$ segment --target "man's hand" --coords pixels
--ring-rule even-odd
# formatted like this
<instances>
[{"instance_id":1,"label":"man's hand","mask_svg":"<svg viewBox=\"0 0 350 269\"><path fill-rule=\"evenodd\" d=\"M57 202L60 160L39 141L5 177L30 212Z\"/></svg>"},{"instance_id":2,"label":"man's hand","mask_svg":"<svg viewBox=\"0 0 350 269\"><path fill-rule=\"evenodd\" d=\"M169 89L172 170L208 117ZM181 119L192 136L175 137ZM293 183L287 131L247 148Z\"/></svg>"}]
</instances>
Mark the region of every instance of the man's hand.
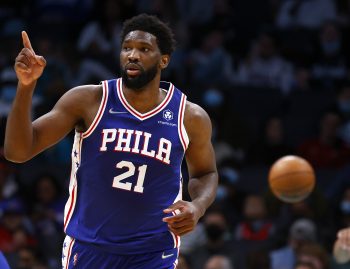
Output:
<instances>
[{"instance_id":1,"label":"man's hand","mask_svg":"<svg viewBox=\"0 0 350 269\"><path fill-rule=\"evenodd\" d=\"M350 254L350 228L346 228L339 231L337 235L339 244L341 248L345 249L343 250L348 250Z\"/></svg>"},{"instance_id":2,"label":"man's hand","mask_svg":"<svg viewBox=\"0 0 350 269\"><path fill-rule=\"evenodd\" d=\"M165 213L170 213L174 212L175 215L173 216L163 218L163 221L168 223L168 227L170 231L179 236L181 236L187 233L193 231L198 221L201 216L201 211L194 203L180 200L173 204L163 211Z\"/></svg>"},{"instance_id":3,"label":"man's hand","mask_svg":"<svg viewBox=\"0 0 350 269\"><path fill-rule=\"evenodd\" d=\"M23 48L16 58L14 67L16 72L17 77L19 81L22 85L29 85L35 83L37 79L41 76L46 65L46 60L41 56L36 55L31 45L31 43L27 34L25 31L22 31Z\"/></svg>"},{"instance_id":4,"label":"man's hand","mask_svg":"<svg viewBox=\"0 0 350 269\"><path fill-rule=\"evenodd\" d=\"M337 239L334 245L333 250L333 255L337 263L342 263L340 264L346 263L350 261L350 228L346 228L339 231L337 235Z\"/></svg>"}]
</instances>

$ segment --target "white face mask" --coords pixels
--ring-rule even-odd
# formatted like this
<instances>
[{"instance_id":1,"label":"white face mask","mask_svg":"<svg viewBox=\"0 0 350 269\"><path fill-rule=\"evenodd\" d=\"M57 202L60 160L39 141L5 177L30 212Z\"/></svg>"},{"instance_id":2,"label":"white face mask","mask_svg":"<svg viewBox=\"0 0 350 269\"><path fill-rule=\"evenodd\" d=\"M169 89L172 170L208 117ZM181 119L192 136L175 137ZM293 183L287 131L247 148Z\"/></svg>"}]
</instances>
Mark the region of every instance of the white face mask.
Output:
<instances>
[{"instance_id":1,"label":"white face mask","mask_svg":"<svg viewBox=\"0 0 350 269\"><path fill-rule=\"evenodd\" d=\"M346 201L342 201L340 205L340 207L341 211L345 214L350 214L350 201L344 200Z\"/></svg>"}]
</instances>

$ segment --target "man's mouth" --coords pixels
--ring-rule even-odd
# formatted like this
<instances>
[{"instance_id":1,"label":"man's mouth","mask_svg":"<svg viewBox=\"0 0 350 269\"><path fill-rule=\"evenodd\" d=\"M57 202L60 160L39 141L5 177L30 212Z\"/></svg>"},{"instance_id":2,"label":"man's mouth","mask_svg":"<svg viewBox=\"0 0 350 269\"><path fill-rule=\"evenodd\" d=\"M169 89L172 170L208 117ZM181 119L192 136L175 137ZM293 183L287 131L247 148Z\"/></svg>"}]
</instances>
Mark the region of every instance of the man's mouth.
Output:
<instances>
[{"instance_id":1,"label":"man's mouth","mask_svg":"<svg viewBox=\"0 0 350 269\"><path fill-rule=\"evenodd\" d=\"M126 73L130 76L136 76L140 74L141 73L141 69L142 69L139 65L131 63L130 63L126 65Z\"/></svg>"}]
</instances>

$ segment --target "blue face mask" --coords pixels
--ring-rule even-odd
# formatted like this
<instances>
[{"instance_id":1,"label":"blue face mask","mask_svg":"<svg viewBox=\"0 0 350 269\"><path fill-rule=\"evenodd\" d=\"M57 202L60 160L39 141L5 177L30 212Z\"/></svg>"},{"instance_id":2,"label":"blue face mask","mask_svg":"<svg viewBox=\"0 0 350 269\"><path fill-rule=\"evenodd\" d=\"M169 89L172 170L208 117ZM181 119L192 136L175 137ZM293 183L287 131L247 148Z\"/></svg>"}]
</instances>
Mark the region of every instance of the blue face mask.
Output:
<instances>
[{"instance_id":1,"label":"blue face mask","mask_svg":"<svg viewBox=\"0 0 350 269\"><path fill-rule=\"evenodd\" d=\"M215 89L210 89L206 91L203 96L203 101L207 106L212 107L217 107L221 105L222 105L223 101L224 101L223 94L219 91Z\"/></svg>"},{"instance_id":2,"label":"blue face mask","mask_svg":"<svg viewBox=\"0 0 350 269\"><path fill-rule=\"evenodd\" d=\"M221 185L219 185L217 189L216 198L217 201L221 201L225 199L225 197L226 199L228 195L228 191L226 187Z\"/></svg>"},{"instance_id":3,"label":"blue face mask","mask_svg":"<svg viewBox=\"0 0 350 269\"><path fill-rule=\"evenodd\" d=\"M340 205L340 210L341 208L342 213L347 214L347 215L350 214L350 201L342 201Z\"/></svg>"},{"instance_id":4,"label":"blue face mask","mask_svg":"<svg viewBox=\"0 0 350 269\"><path fill-rule=\"evenodd\" d=\"M338 102L339 108L342 112L347 113L349 113L350 111L350 100L342 100Z\"/></svg>"},{"instance_id":5,"label":"blue face mask","mask_svg":"<svg viewBox=\"0 0 350 269\"><path fill-rule=\"evenodd\" d=\"M1 99L7 102L12 102L16 94L16 86L8 85L3 87L0 92L1 92Z\"/></svg>"},{"instance_id":6,"label":"blue face mask","mask_svg":"<svg viewBox=\"0 0 350 269\"><path fill-rule=\"evenodd\" d=\"M322 47L323 51L326 55L331 55L335 54L339 51L340 47L340 42L338 41L329 41L331 42L326 42L322 43Z\"/></svg>"}]
</instances>

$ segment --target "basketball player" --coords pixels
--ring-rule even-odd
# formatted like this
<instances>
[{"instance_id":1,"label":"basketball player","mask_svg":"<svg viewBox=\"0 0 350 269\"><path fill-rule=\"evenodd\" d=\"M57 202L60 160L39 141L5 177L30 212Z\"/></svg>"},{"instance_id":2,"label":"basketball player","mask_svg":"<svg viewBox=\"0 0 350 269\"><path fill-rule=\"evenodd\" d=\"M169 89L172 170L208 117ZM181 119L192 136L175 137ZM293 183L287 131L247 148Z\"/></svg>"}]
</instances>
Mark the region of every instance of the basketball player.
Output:
<instances>
[{"instance_id":1,"label":"basketball player","mask_svg":"<svg viewBox=\"0 0 350 269\"><path fill-rule=\"evenodd\" d=\"M30 113L32 96L37 81L42 74L46 64L45 59L34 52L26 32L22 32L23 48L15 60L15 69L18 80L17 93L7 123L5 143L5 156L13 162L24 162L56 143L75 128L75 138L72 151L72 169L69 188L70 196L65 207L64 230L67 236L63 244L63 268L126 268L131 269L176 268L181 235L192 231L200 218L214 199L218 180L214 154L211 142L211 125L209 117L202 108L186 100L186 96L171 83L160 81L161 71L168 66L174 47L172 31L155 17L143 14L132 18L124 23L121 37L122 41L120 54L121 78L103 81L100 85L87 85L74 88L63 95L51 111L32 122ZM192 202L181 200L182 187L181 164L185 155L190 177L188 187Z\"/></svg>"},{"instance_id":2,"label":"basketball player","mask_svg":"<svg viewBox=\"0 0 350 269\"><path fill-rule=\"evenodd\" d=\"M0 252L0 268L3 269L10 269L9 265L8 264L6 259L1 251Z\"/></svg>"},{"instance_id":3,"label":"basketball player","mask_svg":"<svg viewBox=\"0 0 350 269\"><path fill-rule=\"evenodd\" d=\"M335 259L338 263L345 263L350 262L350 228L347 228L340 230L337 235L337 239L334 245L333 250L333 255Z\"/></svg>"}]
</instances>

